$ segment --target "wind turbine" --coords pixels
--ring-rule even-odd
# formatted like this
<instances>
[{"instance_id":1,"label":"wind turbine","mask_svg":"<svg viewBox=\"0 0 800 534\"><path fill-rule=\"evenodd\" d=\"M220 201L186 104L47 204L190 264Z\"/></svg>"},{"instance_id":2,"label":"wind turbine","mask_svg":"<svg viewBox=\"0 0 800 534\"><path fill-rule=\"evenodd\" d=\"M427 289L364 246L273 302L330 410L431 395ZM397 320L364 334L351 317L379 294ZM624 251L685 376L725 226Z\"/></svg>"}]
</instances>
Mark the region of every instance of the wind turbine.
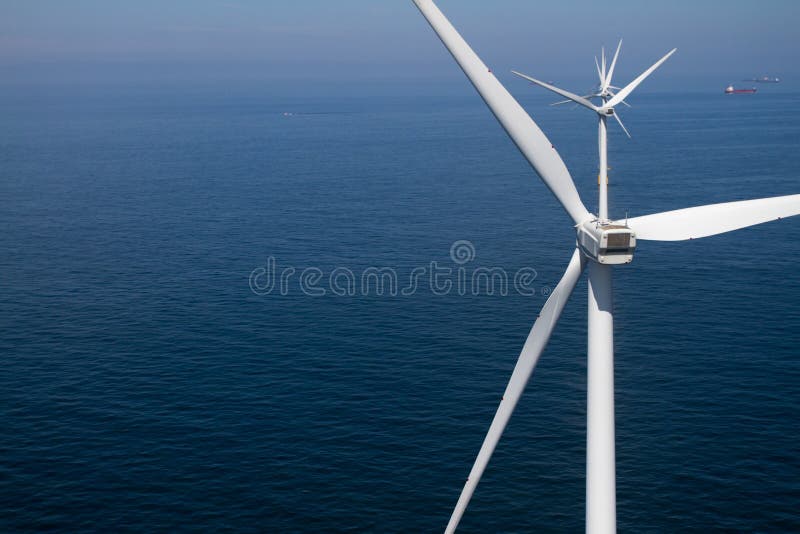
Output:
<instances>
[{"instance_id":1,"label":"wind turbine","mask_svg":"<svg viewBox=\"0 0 800 534\"><path fill-rule=\"evenodd\" d=\"M800 194L701 206L614 221L608 218L606 167L606 118L614 115L614 106L623 101L639 84L675 51L670 52L624 88L612 95L609 90L619 48L607 70L604 53L598 66L601 106L596 106L586 99L531 78L526 78L594 111L600 116L598 142L600 154L599 211L596 216L587 210L563 161L542 131L469 46L432 0L413 0L513 141L572 219L577 232L576 246L564 275L545 303L527 338L496 413L446 528L446 534L455 531L497 444L569 297L583 271L588 267L588 339L586 505L586 531L591 534L616 532L616 507L612 265L632 262L637 240L676 241L705 237L800 214Z\"/></svg>"},{"instance_id":2,"label":"wind turbine","mask_svg":"<svg viewBox=\"0 0 800 534\"><path fill-rule=\"evenodd\" d=\"M611 85L612 78L621 47L622 41L620 40L609 68L606 68L605 50L601 51L602 62L600 63L595 59L599 80L596 92L583 96L579 96L516 71L512 71L512 73L531 82L554 92L568 99L553 104L556 105L571 102L581 105L595 112L599 115L600 128L599 137L600 142L606 143L606 118L610 116L614 117L627 136L631 137L614 108L617 104L622 103L629 106L624 100L638 85L674 53L678 49L673 49L623 89ZM591 102L590 98L600 98L601 106L596 106ZM604 157L606 150L604 144L599 147L601 158ZM619 94L613 91L619 89Z\"/></svg>"}]
</instances>

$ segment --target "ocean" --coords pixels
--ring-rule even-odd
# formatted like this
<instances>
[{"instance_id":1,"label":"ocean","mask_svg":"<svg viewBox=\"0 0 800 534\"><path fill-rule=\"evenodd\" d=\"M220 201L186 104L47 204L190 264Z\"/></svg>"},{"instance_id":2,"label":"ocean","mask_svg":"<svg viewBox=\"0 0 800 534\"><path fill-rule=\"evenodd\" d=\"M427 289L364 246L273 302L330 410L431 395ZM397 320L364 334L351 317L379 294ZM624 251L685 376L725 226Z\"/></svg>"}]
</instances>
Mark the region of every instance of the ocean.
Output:
<instances>
[{"instance_id":1,"label":"ocean","mask_svg":"<svg viewBox=\"0 0 800 534\"><path fill-rule=\"evenodd\" d=\"M0 352L0 531L440 532L444 530L532 322L565 268L575 243L571 222L475 94L432 95L278 95L253 86L170 86L3 87L0 105ZM800 221L799 217L688 243L640 242L633 263L615 269L618 524L621 532L800 531L800 285ZM619 218L709 203L800 193L800 92L760 90L756 95L725 96L720 92L637 93L620 112L633 138L609 124L610 211ZM580 281L464 517L460 532L576 532L584 529L586 282ZM523 84L511 88L563 156L589 209L596 209L596 118L583 109L551 108L548 96Z\"/></svg>"}]
</instances>

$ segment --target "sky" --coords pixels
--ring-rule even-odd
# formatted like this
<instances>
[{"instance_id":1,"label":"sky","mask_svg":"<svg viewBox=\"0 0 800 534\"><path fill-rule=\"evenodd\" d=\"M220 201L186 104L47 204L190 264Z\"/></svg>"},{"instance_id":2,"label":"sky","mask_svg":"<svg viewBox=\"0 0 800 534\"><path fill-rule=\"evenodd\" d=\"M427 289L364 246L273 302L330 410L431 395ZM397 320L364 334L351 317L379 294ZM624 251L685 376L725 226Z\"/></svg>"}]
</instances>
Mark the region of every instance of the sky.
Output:
<instances>
[{"instance_id":1,"label":"sky","mask_svg":"<svg viewBox=\"0 0 800 534\"><path fill-rule=\"evenodd\" d=\"M167 0L0 0L0 83L86 79L133 80L166 74L187 79L259 79L354 82L361 80L407 80L435 76L446 82L461 75L410 0ZM493 71L522 70L552 81L593 75L593 58L602 44L612 49L620 37L625 39L617 72L620 77L633 77L674 46L680 50L662 69L676 80L695 77L719 79L723 83L761 74L779 75L785 79L800 78L800 30L800 0L672 0L668 2L563 0L546 2L530 0L441 0L437 3Z\"/></svg>"}]
</instances>

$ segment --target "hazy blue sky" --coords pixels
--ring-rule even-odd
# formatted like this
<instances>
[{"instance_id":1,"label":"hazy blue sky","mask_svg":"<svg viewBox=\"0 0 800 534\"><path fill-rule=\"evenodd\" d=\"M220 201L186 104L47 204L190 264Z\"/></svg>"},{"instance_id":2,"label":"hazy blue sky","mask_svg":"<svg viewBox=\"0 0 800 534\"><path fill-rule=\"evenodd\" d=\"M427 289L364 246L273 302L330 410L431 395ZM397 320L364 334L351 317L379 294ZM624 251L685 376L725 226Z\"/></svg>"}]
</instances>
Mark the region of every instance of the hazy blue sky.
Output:
<instances>
[{"instance_id":1,"label":"hazy blue sky","mask_svg":"<svg viewBox=\"0 0 800 534\"><path fill-rule=\"evenodd\" d=\"M0 72L6 79L37 73L124 71L126 66L157 66L175 71L221 73L229 77L335 79L411 77L432 74L448 78L458 72L410 0L294 0L0 0ZM501 72L516 67L552 80L592 74L592 58L602 43L611 48L620 36L625 39L619 73L621 78L634 75L674 46L680 50L664 67L675 77L700 75L734 81L746 76L767 73L790 78L800 73L797 60L800 49L800 0L672 0L667 2L562 0L547 2L528 0L439 0L440 6L489 65ZM65 65L77 65L81 68L65 69Z\"/></svg>"}]
</instances>

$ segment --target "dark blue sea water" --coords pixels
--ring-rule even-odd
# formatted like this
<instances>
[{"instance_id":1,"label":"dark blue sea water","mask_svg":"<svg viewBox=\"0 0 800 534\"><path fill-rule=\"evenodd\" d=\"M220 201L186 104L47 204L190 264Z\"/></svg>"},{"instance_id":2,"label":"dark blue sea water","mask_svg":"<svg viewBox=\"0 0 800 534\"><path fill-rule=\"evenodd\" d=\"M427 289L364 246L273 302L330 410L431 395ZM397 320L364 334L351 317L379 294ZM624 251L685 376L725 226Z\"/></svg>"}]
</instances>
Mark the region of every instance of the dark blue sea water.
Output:
<instances>
[{"instance_id":1,"label":"dark blue sea water","mask_svg":"<svg viewBox=\"0 0 800 534\"><path fill-rule=\"evenodd\" d=\"M443 531L531 324L570 256L574 238L569 220L475 95L444 97L278 97L258 87L74 87L4 88L0 108L0 530L122 531L429 532ZM633 264L615 270L618 515L621 532L800 531L800 218L688 243L641 242ZM753 97L674 93L637 95L622 113L633 140L610 126L611 212L620 217L707 203L800 192L800 93L761 91ZM580 283L461 523L464 532L580 532L584 518L586 287ZM298 283L302 270L316 267L326 278L338 266L360 274L370 267L394 268L404 283L416 266L454 267L449 248L456 240L469 240L477 255L465 267L535 268L535 295L436 294L424 279L412 295L369 294L308 296ZM561 152L591 210L596 206L596 118L581 110L550 108L546 97L520 85L515 91ZM277 269L295 268L285 290L258 295L250 289L251 273L273 257Z\"/></svg>"}]
</instances>

